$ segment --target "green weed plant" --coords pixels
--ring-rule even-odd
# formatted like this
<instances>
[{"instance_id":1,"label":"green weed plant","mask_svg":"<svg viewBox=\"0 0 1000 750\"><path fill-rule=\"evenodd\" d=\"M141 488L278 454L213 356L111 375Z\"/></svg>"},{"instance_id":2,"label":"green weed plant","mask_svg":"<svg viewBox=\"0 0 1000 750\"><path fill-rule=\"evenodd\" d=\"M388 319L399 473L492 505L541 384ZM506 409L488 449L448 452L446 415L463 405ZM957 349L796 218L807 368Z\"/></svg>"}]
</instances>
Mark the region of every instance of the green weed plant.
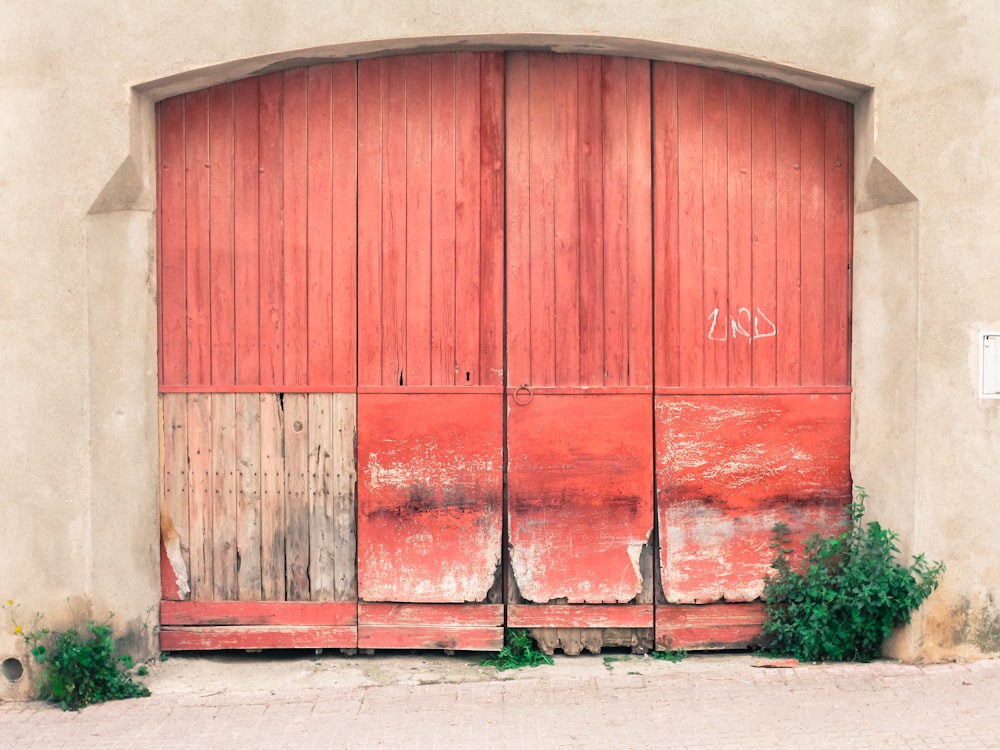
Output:
<instances>
[{"instance_id":1,"label":"green weed plant","mask_svg":"<svg viewBox=\"0 0 1000 750\"><path fill-rule=\"evenodd\" d=\"M536 667L542 664L553 665L553 658L539 650L533 638L524 630L511 629L507 632L506 643L495 657L483 661L482 665L495 667L498 671L502 671L524 667Z\"/></svg>"},{"instance_id":2,"label":"green weed plant","mask_svg":"<svg viewBox=\"0 0 1000 750\"><path fill-rule=\"evenodd\" d=\"M131 656L119 654L113 638L110 624L90 621L83 635L75 628L58 633L38 629L25 635L33 656L42 669L38 696L43 700L59 704L63 710L78 710L89 705L106 701L149 696L149 689L144 685L133 681L131 671L133 665Z\"/></svg>"},{"instance_id":3,"label":"green weed plant","mask_svg":"<svg viewBox=\"0 0 1000 750\"><path fill-rule=\"evenodd\" d=\"M769 653L790 655L802 661L868 661L880 657L882 645L895 628L909 622L911 615L936 588L945 569L943 562L929 563L923 554L914 556L912 564L907 567L898 561L897 534L876 522L862 523L867 495L860 486L850 509L850 521L847 529L839 535L829 537L813 536L805 544L803 560L797 566L793 561L789 527L783 523L775 524L771 546L777 553L771 567L775 570L765 581L766 618L762 629L762 645Z\"/></svg>"}]
</instances>

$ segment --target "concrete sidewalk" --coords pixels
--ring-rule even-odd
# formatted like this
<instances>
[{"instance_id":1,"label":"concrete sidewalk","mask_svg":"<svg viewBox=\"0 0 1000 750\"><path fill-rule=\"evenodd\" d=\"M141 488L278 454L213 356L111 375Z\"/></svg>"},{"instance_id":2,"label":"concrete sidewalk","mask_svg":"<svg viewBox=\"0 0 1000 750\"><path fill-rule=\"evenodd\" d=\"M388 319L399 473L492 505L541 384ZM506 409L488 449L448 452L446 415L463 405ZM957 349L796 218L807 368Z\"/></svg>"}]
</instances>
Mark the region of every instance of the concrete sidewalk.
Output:
<instances>
[{"instance_id":1,"label":"concrete sidewalk","mask_svg":"<svg viewBox=\"0 0 1000 750\"><path fill-rule=\"evenodd\" d=\"M692 655L678 664L627 655L556 657L555 665L502 673L480 666L478 655L396 654L351 657L304 655L225 655L175 656L152 667L146 682L154 693L150 698L102 704L71 714L37 703L0 703L0 745L11 750L77 748L212 748L295 748L748 748L1000 748L1000 660L921 666L882 662L865 665L807 665L783 669L757 668L758 657L746 655Z\"/></svg>"}]
</instances>

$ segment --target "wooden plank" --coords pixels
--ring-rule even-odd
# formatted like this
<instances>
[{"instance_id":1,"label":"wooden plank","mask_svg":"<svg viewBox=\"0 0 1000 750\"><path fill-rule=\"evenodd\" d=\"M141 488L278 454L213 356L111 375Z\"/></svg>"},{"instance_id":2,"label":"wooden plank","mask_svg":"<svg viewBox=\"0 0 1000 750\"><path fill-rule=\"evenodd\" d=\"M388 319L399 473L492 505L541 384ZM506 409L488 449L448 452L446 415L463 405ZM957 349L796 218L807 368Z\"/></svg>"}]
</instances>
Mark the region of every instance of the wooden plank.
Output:
<instances>
[{"instance_id":1,"label":"wooden plank","mask_svg":"<svg viewBox=\"0 0 1000 750\"><path fill-rule=\"evenodd\" d=\"M210 306L211 275L210 260L209 213L208 92L205 90L188 94L185 107L186 218L187 274L187 384L209 384L211 380L211 329Z\"/></svg>"},{"instance_id":2,"label":"wooden plank","mask_svg":"<svg viewBox=\"0 0 1000 750\"><path fill-rule=\"evenodd\" d=\"M604 385L627 385L629 381L630 278L629 269L629 234L628 211L630 200L640 196L629 196L629 166L626 60L619 57L603 57L601 61L601 91L603 118L603 215L604 237L603 263L604 345ZM648 283L648 272L643 283Z\"/></svg>"},{"instance_id":3,"label":"wooden plank","mask_svg":"<svg viewBox=\"0 0 1000 750\"><path fill-rule=\"evenodd\" d=\"M802 90L801 97L801 239L801 384L806 385L822 385L824 381L825 319L826 304L825 295L825 182L823 96Z\"/></svg>"},{"instance_id":4,"label":"wooden plank","mask_svg":"<svg viewBox=\"0 0 1000 750\"><path fill-rule=\"evenodd\" d=\"M357 329L358 183L358 144L357 63L350 61L333 64L333 134L332 237L333 311L333 372L332 383L336 386L355 386L357 382Z\"/></svg>"},{"instance_id":5,"label":"wooden plank","mask_svg":"<svg viewBox=\"0 0 1000 750\"><path fill-rule=\"evenodd\" d=\"M160 460L161 472L160 485L162 494L161 509L161 540L165 559L161 560L161 580L165 599L169 590L174 598L187 598L190 594L189 517L187 443L187 396L183 394L164 394L159 397L160 410L161 452Z\"/></svg>"},{"instance_id":6,"label":"wooden plank","mask_svg":"<svg viewBox=\"0 0 1000 750\"><path fill-rule=\"evenodd\" d=\"M827 98L825 104L825 239L825 281L824 383L830 386L850 383L850 271L852 235L850 219L853 202L851 191L851 176L853 172L851 153L852 135L851 120L852 110L847 103Z\"/></svg>"},{"instance_id":7,"label":"wooden plank","mask_svg":"<svg viewBox=\"0 0 1000 750\"><path fill-rule=\"evenodd\" d=\"M304 394L288 393L283 396L284 422L285 510L284 515L285 556L284 563L286 600L292 601L310 601L310 582L309 575L310 553L309 441L309 421L308 396Z\"/></svg>"},{"instance_id":8,"label":"wooden plank","mask_svg":"<svg viewBox=\"0 0 1000 750\"><path fill-rule=\"evenodd\" d=\"M529 404L508 398L508 503L510 566L521 599L542 604L561 598L572 604L628 603L644 593L645 576L640 563L644 548L650 541L653 523L652 403L650 394L593 396L535 394Z\"/></svg>"},{"instance_id":9,"label":"wooden plank","mask_svg":"<svg viewBox=\"0 0 1000 750\"><path fill-rule=\"evenodd\" d=\"M238 292L235 297L235 383L243 385L256 385L260 383L260 317L259 182L260 178L258 77L234 82L234 154L235 288Z\"/></svg>"},{"instance_id":10,"label":"wooden plank","mask_svg":"<svg viewBox=\"0 0 1000 750\"><path fill-rule=\"evenodd\" d=\"M487 52L479 54L481 75L480 164L480 312L478 324L480 353L478 386L501 386L504 382L505 226L505 58L502 52ZM474 88L475 82L466 85Z\"/></svg>"},{"instance_id":11,"label":"wooden plank","mask_svg":"<svg viewBox=\"0 0 1000 750\"><path fill-rule=\"evenodd\" d=\"M579 80L579 99L580 239L580 334L581 344L580 367L580 385L605 386L604 303L604 265L605 247L603 198L603 107L601 93L601 58L596 56L580 56L578 60Z\"/></svg>"},{"instance_id":12,"label":"wooden plank","mask_svg":"<svg viewBox=\"0 0 1000 750\"><path fill-rule=\"evenodd\" d=\"M358 142L357 245L358 311L358 385L382 385L382 308L381 293L382 265L382 177L384 170L382 144L382 117L383 61L378 58L358 61Z\"/></svg>"},{"instance_id":13,"label":"wooden plank","mask_svg":"<svg viewBox=\"0 0 1000 750\"><path fill-rule=\"evenodd\" d=\"M332 488L333 504L333 538L332 561L334 571L333 596L336 601L356 600L358 591L357 570L357 464L355 447L357 438L357 396L353 394L333 394L331 412L333 432Z\"/></svg>"},{"instance_id":14,"label":"wooden plank","mask_svg":"<svg viewBox=\"0 0 1000 750\"><path fill-rule=\"evenodd\" d=\"M381 208L382 215L381 256L381 377L378 382L383 385L406 385L407 354L406 345L407 316L406 243L407 195L406 160L406 57L395 57L383 60L382 121L382 157Z\"/></svg>"},{"instance_id":15,"label":"wooden plank","mask_svg":"<svg viewBox=\"0 0 1000 750\"><path fill-rule=\"evenodd\" d=\"M626 110L627 114L628 192L627 214L628 236L628 264L625 293L628 303L628 345L624 385L652 386L653 382L653 311L652 210L651 73L649 62L630 58L627 62Z\"/></svg>"},{"instance_id":16,"label":"wooden plank","mask_svg":"<svg viewBox=\"0 0 1000 750\"><path fill-rule=\"evenodd\" d=\"M157 281L159 321L160 384L187 384L187 343L186 302L187 298L186 241L186 200L185 97L175 97L164 101L158 106L159 122L158 199L160 210L157 226L159 234L158 253L159 276Z\"/></svg>"},{"instance_id":17,"label":"wooden plank","mask_svg":"<svg viewBox=\"0 0 1000 750\"><path fill-rule=\"evenodd\" d=\"M261 547L261 572L262 600L284 600L286 596L285 569L285 473L284 444L285 416L282 406L283 396L275 394L260 394L260 403Z\"/></svg>"},{"instance_id":18,"label":"wooden plank","mask_svg":"<svg viewBox=\"0 0 1000 750\"><path fill-rule=\"evenodd\" d=\"M727 140L728 190L728 308L730 319L730 338L728 346L727 384L734 387L747 386L752 383L752 349L754 332L753 287L752 161L751 126L752 111L750 78L730 73L727 77Z\"/></svg>"},{"instance_id":19,"label":"wooden plank","mask_svg":"<svg viewBox=\"0 0 1000 750\"><path fill-rule=\"evenodd\" d=\"M308 68L306 85L308 101L306 139L307 168L306 185L306 287L299 292L306 296L308 384L313 385L328 385L333 383L333 356L332 352L334 333L333 292L333 230L331 210L332 204L333 154L332 131L332 66L319 65Z\"/></svg>"},{"instance_id":20,"label":"wooden plank","mask_svg":"<svg viewBox=\"0 0 1000 750\"><path fill-rule=\"evenodd\" d=\"M752 359L752 386L773 387L777 382L776 353L777 321L776 197L776 87L774 83L760 79L752 79L752 160L751 175L753 242L751 312L753 323L751 343Z\"/></svg>"},{"instance_id":21,"label":"wooden plank","mask_svg":"<svg viewBox=\"0 0 1000 750\"><path fill-rule=\"evenodd\" d=\"M704 294L703 271L705 266L704 209L704 194L705 186L703 140L703 82L701 69L687 66L677 66L677 154L678 184L683 187L678 194L678 248L684 248L678 255L677 294L679 298L678 341L680 356L677 384L683 386L702 386L710 384L705 379L705 345L715 346L715 342L707 339L712 336L711 320L705 321L716 306L716 301L706 301Z\"/></svg>"},{"instance_id":22,"label":"wooden plank","mask_svg":"<svg viewBox=\"0 0 1000 750\"><path fill-rule=\"evenodd\" d=\"M503 609L501 605L384 604L360 602L359 606L358 643L360 648L409 649L437 649L483 651L497 651L504 645Z\"/></svg>"},{"instance_id":23,"label":"wooden plank","mask_svg":"<svg viewBox=\"0 0 1000 750\"><path fill-rule=\"evenodd\" d=\"M405 106L405 176L406 182L405 205L405 237L399 237L405 246L399 283L403 285L405 297L405 334L406 368L405 383L411 385L429 385L431 381L431 211L432 185L431 178L430 61L427 55L413 55L406 58Z\"/></svg>"},{"instance_id":24,"label":"wooden plank","mask_svg":"<svg viewBox=\"0 0 1000 750\"><path fill-rule=\"evenodd\" d=\"M636 605L519 605L510 604L507 609L507 625L512 628L652 628L654 620L654 608L652 604Z\"/></svg>"},{"instance_id":25,"label":"wooden plank","mask_svg":"<svg viewBox=\"0 0 1000 750\"><path fill-rule=\"evenodd\" d=\"M283 186L282 112L283 108L283 74L277 73L259 77L260 108L259 113L259 251L260 255L259 268L260 384L267 386L280 386L284 384L283 325L284 311L282 204Z\"/></svg>"},{"instance_id":26,"label":"wooden plank","mask_svg":"<svg viewBox=\"0 0 1000 750\"><path fill-rule=\"evenodd\" d=\"M707 69L704 73L704 131L703 154L704 194L703 221L704 263L702 274L704 301L699 317L696 345L704 349L704 386L728 386L729 370L729 353L734 344L734 331L730 330L731 304L737 302L729 297L729 266L730 260L728 248L729 220L727 112L727 73ZM703 326L708 321L710 334L706 337ZM682 293L689 293L687 286Z\"/></svg>"},{"instance_id":27,"label":"wooden plank","mask_svg":"<svg viewBox=\"0 0 1000 750\"><path fill-rule=\"evenodd\" d=\"M432 220L435 228L435 280L441 273L440 290L434 294L442 299L442 309L437 311L435 326L440 375L434 378L435 383L475 386L481 383L481 333L482 299L487 295L494 297L499 293L488 289L481 283L482 261L481 216L484 198L481 182L493 169L493 164L483 165L481 122L482 116L480 62L480 54L459 54L451 58L435 58L435 106L443 109L432 117L434 122L444 121L453 122L454 128L435 128L435 137L434 160L444 159L440 174L448 176L448 163L452 164L454 180L453 187L443 176L440 186L435 188L435 212L442 212L442 218ZM438 203L450 196L454 207L452 216ZM448 76L453 81L454 93L446 96L443 87ZM452 163L444 150L448 148L450 138L455 149ZM451 285L451 298L444 303L443 291ZM445 249L451 241L450 253L442 256L438 246ZM438 242L438 225L442 222L443 239ZM449 330L454 337L453 343L446 340ZM450 362L450 377L445 370Z\"/></svg>"},{"instance_id":28,"label":"wooden plank","mask_svg":"<svg viewBox=\"0 0 1000 750\"><path fill-rule=\"evenodd\" d=\"M357 621L357 605L353 602L187 602L162 601L160 609L160 619L163 626L258 625L301 626L310 625L354 625Z\"/></svg>"},{"instance_id":29,"label":"wooden plank","mask_svg":"<svg viewBox=\"0 0 1000 750\"><path fill-rule=\"evenodd\" d=\"M308 406L308 430L309 472L308 477L309 509L308 532L310 601L329 601L333 600L334 580L334 557L333 552L336 542L334 524L334 501L332 489L333 469L333 421L332 406L333 394L311 394L306 397Z\"/></svg>"},{"instance_id":30,"label":"wooden plank","mask_svg":"<svg viewBox=\"0 0 1000 750\"><path fill-rule=\"evenodd\" d=\"M776 338L776 385L799 385L801 381L801 318L802 308L801 285L801 227L800 210L802 194L800 93L798 89L782 85L776 89L776 251L777 255L776 308L775 326L780 325L780 334Z\"/></svg>"},{"instance_id":31,"label":"wooden plank","mask_svg":"<svg viewBox=\"0 0 1000 750\"><path fill-rule=\"evenodd\" d=\"M358 397L358 581L360 598L367 601L428 602L477 602L486 599L496 583L501 554L503 467L502 402L498 394L363 394Z\"/></svg>"},{"instance_id":32,"label":"wooden plank","mask_svg":"<svg viewBox=\"0 0 1000 750\"><path fill-rule=\"evenodd\" d=\"M467 271L478 266L478 224L475 220L478 206L478 95L473 100L476 106L461 114L463 129L459 130L459 111L455 96L466 94L458 86L455 54L445 53L430 56L430 126L432 142L430 148L431 210L430 265L428 269L430 290L430 370L428 384L453 385L471 381L470 362L474 362L478 339L467 334L477 332L475 328L463 329L463 358L466 364L461 376L456 373L458 358L456 354L457 335L456 308L478 320L479 311L477 273L474 277ZM463 254L463 277L461 286L456 284L456 264L459 251ZM456 242L460 219L464 233L460 251ZM460 307L457 301L460 294L464 296ZM470 176L470 165L475 166L475 172ZM468 109L468 102L463 98L462 104Z\"/></svg>"},{"instance_id":33,"label":"wooden plank","mask_svg":"<svg viewBox=\"0 0 1000 750\"><path fill-rule=\"evenodd\" d=\"M243 601L260 601L262 594L262 525L261 510L262 506L261 401L260 394L239 394L235 396L236 420L236 464L237 468L236 531L237 576L238 598Z\"/></svg>"},{"instance_id":34,"label":"wooden plank","mask_svg":"<svg viewBox=\"0 0 1000 750\"><path fill-rule=\"evenodd\" d=\"M652 66L653 180L652 194L654 257L653 261L654 325L654 372L657 386L675 386L680 384L680 341L679 318L680 295L678 207L679 203L678 156L677 67L674 63L653 62Z\"/></svg>"},{"instance_id":35,"label":"wooden plank","mask_svg":"<svg viewBox=\"0 0 1000 750\"><path fill-rule=\"evenodd\" d=\"M235 395L222 393L209 396L212 402L211 412L212 454L212 500L213 596L216 600L233 600L238 598L237 566L238 532L237 514L236 441L236 418Z\"/></svg>"},{"instance_id":36,"label":"wooden plank","mask_svg":"<svg viewBox=\"0 0 1000 750\"><path fill-rule=\"evenodd\" d=\"M211 349L210 383L217 385L231 385L235 383L235 320L236 314L235 260L234 107L232 84L222 84L209 89L209 234L211 282L210 287Z\"/></svg>"},{"instance_id":37,"label":"wooden plank","mask_svg":"<svg viewBox=\"0 0 1000 750\"><path fill-rule=\"evenodd\" d=\"M212 416L212 396L205 394L191 394L187 399L187 438L189 539L188 543L190 557L191 597L196 600L211 600L214 596L214 549L212 519L213 495L212 455L213 449Z\"/></svg>"},{"instance_id":38,"label":"wooden plank","mask_svg":"<svg viewBox=\"0 0 1000 750\"><path fill-rule=\"evenodd\" d=\"M678 649L699 650L745 648L753 644L760 634L765 615L765 609L762 602L742 604L686 605L659 606L656 610L656 646L658 650L674 650Z\"/></svg>"},{"instance_id":39,"label":"wooden plank","mask_svg":"<svg viewBox=\"0 0 1000 750\"><path fill-rule=\"evenodd\" d=\"M507 368L509 382L519 384L531 382L530 256L531 248L530 222L531 206L529 155L530 112L528 102L530 56L526 53L513 53L508 57L507 72L506 124L507 134L506 240L507 246Z\"/></svg>"},{"instance_id":40,"label":"wooden plank","mask_svg":"<svg viewBox=\"0 0 1000 750\"><path fill-rule=\"evenodd\" d=\"M159 632L161 651L261 649L357 648L357 634L355 626L310 626L263 626L165 627Z\"/></svg>"},{"instance_id":41,"label":"wooden plank","mask_svg":"<svg viewBox=\"0 0 1000 750\"><path fill-rule=\"evenodd\" d=\"M528 169L530 212L528 216L530 244L529 309L531 336L530 360L531 364L529 382L534 385L555 385L555 310L553 293L555 286L554 243L553 225L555 168L553 153L554 142L561 136L554 132L553 98L555 89L567 83L554 79L553 54L535 54L530 57L528 86L529 128L528 138L529 160Z\"/></svg>"},{"instance_id":42,"label":"wooden plank","mask_svg":"<svg viewBox=\"0 0 1000 750\"><path fill-rule=\"evenodd\" d=\"M284 94L282 116L282 224L283 252L282 256L283 298L284 384L291 388L308 383L308 332L307 223L307 186L308 154L307 145L308 118L307 69L295 69L284 72Z\"/></svg>"},{"instance_id":43,"label":"wooden plank","mask_svg":"<svg viewBox=\"0 0 1000 750\"><path fill-rule=\"evenodd\" d=\"M555 309L557 313L555 331L555 385L576 386L580 381L580 241L580 158L578 128L579 109L577 79L577 57L573 55L556 55L554 59L555 77L559 83L553 92L554 127L556 135L552 143L554 160L559 177L554 180L554 199Z\"/></svg>"}]
</instances>

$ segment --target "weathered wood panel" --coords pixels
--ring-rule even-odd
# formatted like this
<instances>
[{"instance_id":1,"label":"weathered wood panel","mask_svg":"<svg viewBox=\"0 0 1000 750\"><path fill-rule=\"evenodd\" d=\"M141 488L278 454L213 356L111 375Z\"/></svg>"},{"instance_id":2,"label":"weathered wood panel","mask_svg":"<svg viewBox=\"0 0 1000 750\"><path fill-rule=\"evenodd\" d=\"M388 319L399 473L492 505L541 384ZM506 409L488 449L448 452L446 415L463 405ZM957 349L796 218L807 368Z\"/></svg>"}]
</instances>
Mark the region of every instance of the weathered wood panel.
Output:
<instances>
[{"instance_id":1,"label":"weathered wood panel","mask_svg":"<svg viewBox=\"0 0 1000 750\"><path fill-rule=\"evenodd\" d=\"M371 602L483 602L497 586L501 553L503 468L502 404L500 394L362 394L359 398L358 465L358 579L360 599Z\"/></svg>"},{"instance_id":2,"label":"weathered wood panel","mask_svg":"<svg viewBox=\"0 0 1000 750\"><path fill-rule=\"evenodd\" d=\"M353 389L355 381L356 300L355 296L357 148L356 111L356 63L348 62L283 72L218 86L166 100L158 105L160 209L165 216L160 231L160 385L162 391L219 392L237 390L308 391Z\"/></svg>"},{"instance_id":3,"label":"weathered wood panel","mask_svg":"<svg viewBox=\"0 0 1000 750\"><path fill-rule=\"evenodd\" d=\"M750 389L776 386L841 386L849 384L849 343L852 174L850 168L853 137L849 105L820 95L736 74L671 63L653 62L653 168L656 198L653 202L655 268L656 383L657 389Z\"/></svg>"},{"instance_id":4,"label":"weathered wood panel","mask_svg":"<svg viewBox=\"0 0 1000 750\"><path fill-rule=\"evenodd\" d=\"M643 550L650 543L653 525L652 401L650 395L534 395L530 403L520 403L514 394L508 399L508 510L510 561L514 600L544 604L560 598L569 603L607 603L640 601L651 572L642 570Z\"/></svg>"},{"instance_id":5,"label":"weathered wood panel","mask_svg":"<svg viewBox=\"0 0 1000 750\"><path fill-rule=\"evenodd\" d=\"M342 648L354 649L357 645L357 629L354 625L338 626L312 624L301 626L250 626L246 625L232 626L163 626L159 632L160 648L164 651L211 650L303 649Z\"/></svg>"},{"instance_id":6,"label":"weathered wood panel","mask_svg":"<svg viewBox=\"0 0 1000 750\"><path fill-rule=\"evenodd\" d=\"M352 394L170 394L161 394L164 458L161 473L165 509L164 540L174 533L184 554L179 567L188 566L192 599L201 602L243 602L247 607L258 601L352 601L356 600L355 462L356 396Z\"/></svg>"},{"instance_id":7,"label":"weathered wood panel","mask_svg":"<svg viewBox=\"0 0 1000 750\"><path fill-rule=\"evenodd\" d=\"M660 536L660 572L665 603L705 603L717 601L750 601L759 597L775 551L769 548L774 523L786 522L800 543L813 532L838 532L845 520L844 509L852 494L849 466L850 396L846 394L784 394L774 395L658 397L656 403L658 508Z\"/></svg>"},{"instance_id":8,"label":"weathered wood panel","mask_svg":"<svg viewBox=\"0 0 1000 750\"><path fill-rule=\"evenodd\" d=\"M287 626L310 625L354 625L357 617L357 606L355 602L237 602L223 601L201 602L180 602L168 601L161 604L161 624L179 626L188 625L278 625Z\"/></svg>"}]
</instances>

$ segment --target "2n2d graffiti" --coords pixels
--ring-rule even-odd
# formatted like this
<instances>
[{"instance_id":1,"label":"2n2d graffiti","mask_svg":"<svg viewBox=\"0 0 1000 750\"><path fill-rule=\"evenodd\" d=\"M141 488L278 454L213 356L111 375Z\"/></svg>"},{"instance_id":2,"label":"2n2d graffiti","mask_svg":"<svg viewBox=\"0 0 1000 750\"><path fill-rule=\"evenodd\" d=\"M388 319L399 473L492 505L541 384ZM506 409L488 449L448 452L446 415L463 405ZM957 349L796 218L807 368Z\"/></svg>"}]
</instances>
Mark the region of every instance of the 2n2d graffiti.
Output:
<instances>
[{"instance_id":1,"label":"2n2d graffiti","mask_svg":"<svg viewBox=\"0 0 1000 750\"><path fill-rule=\"evenodd\" d=\"M746 307L739 307L735 314L731 313L722 316L718 307L715 307L707 317L709 323L708 340L724 342L731 339L736 340L743 336L750 341L758 339L776 336L778 331L774 322L757 306L753 311Z\"/></svg>"}]
</instances>

